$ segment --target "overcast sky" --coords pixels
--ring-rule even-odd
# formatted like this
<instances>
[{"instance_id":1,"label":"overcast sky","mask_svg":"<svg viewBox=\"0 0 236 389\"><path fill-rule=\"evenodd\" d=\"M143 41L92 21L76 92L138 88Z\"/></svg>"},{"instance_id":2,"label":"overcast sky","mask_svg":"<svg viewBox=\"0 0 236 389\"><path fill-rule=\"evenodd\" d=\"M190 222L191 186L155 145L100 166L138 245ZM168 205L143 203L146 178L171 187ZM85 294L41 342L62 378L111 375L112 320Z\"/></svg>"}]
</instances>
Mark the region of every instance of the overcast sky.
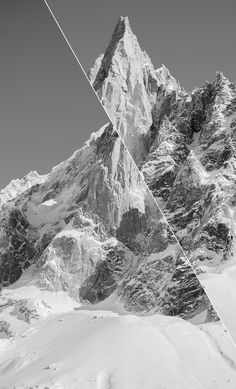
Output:
<instances>
[{"instance_id":1,"label":"overcast sky","mask_svg":"<svg viewBox=\"0 0 236 389\"><path fill-rule=\"evenodd\" d=\"M142 48L146 50L156 68L164 63L187 90L191 90L197 86L201 86L205 80L213 80L216 70L222 70L232 81L236 81L236 52L235 48L236 30L236 0L230 0L107 0L100 0L96 2L92 0L81 1L75 0L47 0L77 53L82 64L87 69L92 66L95 58L104 51L108 43L115 25L119 16L129 16L131 27L137 36Z\"/></svg>"},{"instance_id":2,"label":"overcast sky","mask_svg":"<svg viewBox=\"0 0 236 389\"><path fill-rule=\"evenodd\" d=\"M39 0L2 0L0 4L0 49L1 53L0 72L0 188L6 186L12 178L21 178L31 170L36 170L40 173L48 173L52 167L70 156L74 150L81 147L90 134L108 121L105 114L59 30L43 1Z\"/></svg>"}]
</instances>

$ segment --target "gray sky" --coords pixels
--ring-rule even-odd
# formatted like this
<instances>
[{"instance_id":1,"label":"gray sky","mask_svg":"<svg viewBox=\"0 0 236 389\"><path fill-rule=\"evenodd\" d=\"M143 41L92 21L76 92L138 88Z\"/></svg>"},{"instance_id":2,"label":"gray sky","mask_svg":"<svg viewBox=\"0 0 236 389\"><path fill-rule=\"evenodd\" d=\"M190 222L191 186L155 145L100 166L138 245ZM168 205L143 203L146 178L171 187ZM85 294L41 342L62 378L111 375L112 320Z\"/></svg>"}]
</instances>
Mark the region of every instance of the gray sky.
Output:
<instances>
[{"instance_id":1,"label":"gray sky","mask_svg":"<svg viewBox=\"0 0 236 389\"><path fill-rule=\"evenodd\" d=\"M12 178L21 178L31 170L35 169L40 173L48 173L52 167L70 156L74 150L81 147L91 132L96 130L108 120L95 95L71 52L43 1L39 0L2 0L0 6L0 50L1 54L0 71L0 188L6 186Z\"/></svg>"},{"instance_id":2,"label":"gray sky","mask_svg":"<svg viewBox=\"0 0 236 389\"><path fill-rule=\"evenodd\" d=\"M4 187L13 178L22 177L30 171L35 169L40 173L46 173L55 165L68 157L88 139L90 132L96 130L108 120L103 110L49 12L43 0L2 0L0 11L0 47L1 51L0 72L1 81L0 98L0 188ZM119 16L129 16L131 27L138 37L140 43L150 56L156 68L164 63L187 90L200 85L207 79L212 79L216 70L222 70L232 80L236 80L236 52L235 48L236 16L236 4L234 0L221 1L217 0L162 0L121 0L117 1L103 0L96 2L92 0L49 0L50 5L79 57L84 68L88 70L98 55L105 50Z\"/></svg>"},{"instance_id":3,"label":"gray sky","mask_svg":"<svg viewBox=\"0 0 236 389\"><path fill-rule=\"evenodd\" d=\"M92 0L81 1L77 0L47 0L54 12L74 48L78 54L83 67L87 69L92 66L94 59L105 50L119 16L129 16L131 27L137 36L142 48L146 50L156 68L164 63L178 80L185 89L191 90L197 86L201 86L205 80L213 80L216 70L222 70L232 81L236 81L236 52L235 48L236 30L236 0L116 0L100 0L96 2Z\"/></svg>"}]
</instances>

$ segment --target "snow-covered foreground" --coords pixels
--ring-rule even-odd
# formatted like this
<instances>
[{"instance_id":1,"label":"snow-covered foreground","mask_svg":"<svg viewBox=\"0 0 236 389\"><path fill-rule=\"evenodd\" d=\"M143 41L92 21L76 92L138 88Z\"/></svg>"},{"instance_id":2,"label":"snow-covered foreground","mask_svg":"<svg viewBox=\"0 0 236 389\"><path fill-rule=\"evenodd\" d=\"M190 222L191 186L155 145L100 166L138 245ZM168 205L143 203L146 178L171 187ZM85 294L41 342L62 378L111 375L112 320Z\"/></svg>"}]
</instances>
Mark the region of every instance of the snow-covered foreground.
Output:
<instances>
[{"instance_id":1,"label":"snow-covered foreground","mask_svg":"<svg viewBox=\"0 0 236 389\"><path fill-rule=\"evenodd\" d=\"M115 293L105 300L95 305L84 306L70 298L66 292L43 290L37 287L37 278L33 277L35 267L29 267L17 282L2 291L0 301L0 320L10 324L11 335L0 338L0 389L105 389L236 389L236 348L220 322L195 325L176 317L169 317L157 314L150 316L142 316L131 315L126 311Z\"/></svg>"},{"instance_id":2,"label":"snow-covered foreground","mask_svg":"<svg viewBox=\"0 0 236 389\"><path fill-rule=\"evenodd\" d=\"M220 389L229 388L236 389L236 350L219 323L196 326L181 319L157 315L142 317L131 315L124 315L106 310L77 310L53 315L35 322L31 328L12 342L8 340L2 340L0 355L0 389L18 388L105 389L196 389Z\"/></svg>"}]
</instances>

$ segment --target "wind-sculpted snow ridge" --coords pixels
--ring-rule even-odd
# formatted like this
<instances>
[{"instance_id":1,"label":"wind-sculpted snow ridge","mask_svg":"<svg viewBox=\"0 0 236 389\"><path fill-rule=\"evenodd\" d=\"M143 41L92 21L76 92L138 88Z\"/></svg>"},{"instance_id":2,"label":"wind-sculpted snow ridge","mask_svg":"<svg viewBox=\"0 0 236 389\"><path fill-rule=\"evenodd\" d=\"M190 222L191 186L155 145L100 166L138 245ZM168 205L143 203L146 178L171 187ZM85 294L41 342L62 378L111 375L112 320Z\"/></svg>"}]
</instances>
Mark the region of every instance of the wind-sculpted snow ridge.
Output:
<instances>
[{"instance_id":1,"label":"wind-sculpted snow ridge","mask_svg":"<svg viewBox=\"0 0 236 389\"><path fill-rule=\"evenodd\" d=\"M187 256L190 260L214 305L236 341L236 323L234 312L236 308L236 268L235 264L236 246L235 210L236 168L235 148L236 120L236 93L235 84L231 82L219 71L213 82L206 82L203 87L196 89L190 93L185 92L164 66L155 70L147 54L141 50L136 37L132 32L127 18L120 17L104 56L100 56L88 75L92 84L107 112L124 141L152 193L163 212Z\"/></svg>"}]
</instances>

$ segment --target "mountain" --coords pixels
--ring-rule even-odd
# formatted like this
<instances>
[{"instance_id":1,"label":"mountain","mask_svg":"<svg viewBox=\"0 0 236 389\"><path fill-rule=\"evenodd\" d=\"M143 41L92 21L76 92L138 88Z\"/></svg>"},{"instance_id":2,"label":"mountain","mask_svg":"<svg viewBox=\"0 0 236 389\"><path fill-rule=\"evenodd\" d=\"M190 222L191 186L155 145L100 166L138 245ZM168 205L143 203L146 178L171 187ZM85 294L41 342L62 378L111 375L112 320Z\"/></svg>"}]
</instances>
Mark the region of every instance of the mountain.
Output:
<instances>
[{"instance_id":1,"label":"mountain","mask_svg":"<svg viewBox=\"0 0 236 389\"><path fill-rule=\"evenodd\" d=\"M172 231L125 144L112 124L108 123L92 135L88 141L68 159L55 167L45 177L32 172L21 180L15 180L1 191L0 234L0 387L5 389L32 388L98 388L148 388L164 387L171 389L236 388L236 349ZM159 90L162 96L174 93L178 102L187 95L164 66L156 72L149 63L146 67L145 89L140 75L134 76L128 69L131 91L125 89L131 100L121 99L121 107L127 107L126 116L118 115L117 124L125 142L128 138L139 167L149 162L147 152L155 143L156 127L148 122L152 119L150 106L156 107L155 95ZM127 19L121 19L112 38L113 43L105 55L99 58L90 73L98 87L102 88L109 75L106 66L111 66L118 50L120 39L125 36L125 48L133 52L132 46L139 47L136 38L130 39L131 32ZM139 50L140 59L148 64L150 60ZM130 133L127 119L137 124ZM141 92L148 99L139 102ZM181 136L174 129L174 139ZM135 67L140 70L137 59ZM145 95L147 87L151 93Z\"/></svg>"},{"instance_id":2,"label":"mountain","mask_svg":"<svg viewBox=\"0 0 236 389\"><path fill-rule=\"evenodd\" d=\"M215 79L190 93L186 92L164 66L155 70L148 55L141 50L136 37L131 30L128 17L120 17L104 56L100 56L88 74L89 79L109 116L119 132L170 226L220 315L236 341L236 323L233 313L236 308L235 248L236 224L235 214L236 164L235 151L236 117L236 87L221 72L217 73Z\"/></svg>"},{"instance_id":3,"label":"mountain","mask_svg":"<svg viewBox=\"0 0 236 389\"><path fill-rule=\"evenodd\" d=\"M0 277L1 285L5 287L17 281L22 274L30 265L35 265L34 278L39 286L48 290L64 290L77 301L97 303L116 293L128 311L136 313L159 312L169 315L179 315L187 319L195 316L204 311L208 321L216 316L195 274L187 262L174 237L143 180L136 166L116 131L109 123L92 135L83 148L75 152L69 159L52 169L51 173L41 178L32 177L32 185L28 184L29 188L12 194L12 198L2 205L0 222L1 230Z\"/></svg>"},{"instance_id":4,"label":"mountain","mask_svg":"<svg viewBox=\"0 0 236 389\"><path fill-rule=\"evenodd\" d=\"M5 188L0 191L0 207L6 202L15 198L16 196L30 188L32 186L42 182L46 179L47 175L40 175L35 171L31 171L22 179L20 179L12 180Z\"/></svg>"},{"instance_id":5,"label":"mountain","mask_svg":"<svg viewBox=\"0 0 236 389\"><path fill-rule=\"evenodd\" d=\"M166 389L177 388L234 388L236 383L236 349L229 336L210 303L193 270L184 256L122 140L109 122L90 138L84 146L42 178L32 176L32 181L25 190L17 191L1 207L1 245L0 346L0 387L5 389L32 388L91 388L140 388L144 386L149 389L165 385Z\"/></svg>"}]
</instances>

